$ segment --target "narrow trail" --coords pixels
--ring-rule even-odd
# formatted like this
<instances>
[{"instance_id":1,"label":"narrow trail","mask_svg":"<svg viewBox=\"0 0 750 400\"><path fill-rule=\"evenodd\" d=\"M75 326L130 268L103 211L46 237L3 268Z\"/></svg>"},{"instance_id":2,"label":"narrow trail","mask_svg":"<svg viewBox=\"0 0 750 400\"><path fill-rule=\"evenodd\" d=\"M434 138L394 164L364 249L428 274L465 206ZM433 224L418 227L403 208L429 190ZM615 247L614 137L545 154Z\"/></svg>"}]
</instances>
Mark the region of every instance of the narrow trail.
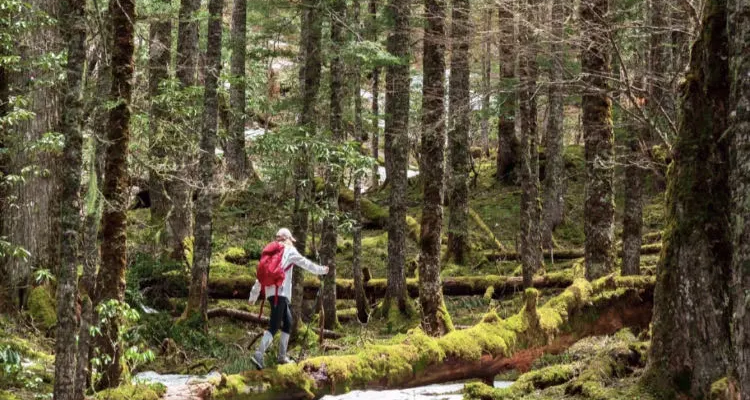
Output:
<instances>
[{"instance_id":1,"label":"narrow trail","mask_svg":"<svg viewBox=\"0 0 750 400\"><path fill-rule=\"evenodd\" d=\"M138 374L135 379L149 383L159 383L163 385L168 389L163 397L164 400L204 400L209 399L213 386L208 380L220 375L217 373L212 373L205 376L181 375L162 375L151 371Z\"/></svg>"}]
</instances>

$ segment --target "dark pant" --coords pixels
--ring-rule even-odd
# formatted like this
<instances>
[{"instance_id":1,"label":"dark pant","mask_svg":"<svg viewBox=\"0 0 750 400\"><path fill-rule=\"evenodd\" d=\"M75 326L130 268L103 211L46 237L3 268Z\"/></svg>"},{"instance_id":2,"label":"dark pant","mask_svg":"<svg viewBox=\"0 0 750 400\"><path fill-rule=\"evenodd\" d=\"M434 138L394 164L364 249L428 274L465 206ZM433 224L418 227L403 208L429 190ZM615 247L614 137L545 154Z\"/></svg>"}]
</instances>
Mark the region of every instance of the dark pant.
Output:
<instances>
[{"instance_id":1,"label":"dark pant","mask_svg":"<svg viewBox=\"0 0 750 400\"><path fill-rule=\"evenodd\" d=\"M291 334L292 316L290 308L289 299L283 296L271 296L268 300L271 307L271 312L269 328L269 332L274 336L279 329L279 325L281 325L281 331L288 334Z\"/></svg>"}]
</instances>

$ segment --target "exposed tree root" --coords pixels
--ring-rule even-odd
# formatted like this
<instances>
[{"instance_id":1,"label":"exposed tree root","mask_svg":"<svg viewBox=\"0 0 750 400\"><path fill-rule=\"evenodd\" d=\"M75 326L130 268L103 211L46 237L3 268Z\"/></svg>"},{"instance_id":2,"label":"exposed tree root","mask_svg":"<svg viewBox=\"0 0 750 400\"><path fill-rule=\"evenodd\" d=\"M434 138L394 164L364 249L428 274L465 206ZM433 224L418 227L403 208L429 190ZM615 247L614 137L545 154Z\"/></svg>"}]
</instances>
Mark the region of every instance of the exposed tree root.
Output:
<instances>
[{"instance_id":1,"label":"exposed tree root","mask_svg":"<svg viewBox=\"0 0 750 400\"><path fill-rule=\"evenodd\" d=\"M527 368L532 360L545 352L560 352L580 338L592 335L611 334L624 327L647 328L651 318L653 287L653 277L607 277L592 284L580 279L559 295L549 301L543 306L537 307L538 293L534 288L525 291L526 304L519 313L505 320L500 319L494 312L487 314L480 323L466 330L456 331L440 338L432 338L415 328L393 345L366 345L358 354L310 358L296 365L287 365L261 372L253 371L227 378L227 383L217 389L216 399L267 398L308 399L358 388L401 388L473 378L488 378L505 369L518 367Z\"/></svg>"}]
</instances>

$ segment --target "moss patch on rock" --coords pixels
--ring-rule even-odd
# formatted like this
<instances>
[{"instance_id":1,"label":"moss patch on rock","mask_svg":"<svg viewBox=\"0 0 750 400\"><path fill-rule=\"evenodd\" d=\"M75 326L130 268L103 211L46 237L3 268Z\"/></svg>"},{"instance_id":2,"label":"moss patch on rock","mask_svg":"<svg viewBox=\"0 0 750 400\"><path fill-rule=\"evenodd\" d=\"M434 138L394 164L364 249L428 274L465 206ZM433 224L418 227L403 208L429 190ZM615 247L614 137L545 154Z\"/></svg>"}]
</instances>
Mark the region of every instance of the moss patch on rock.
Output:
<instances>
[{"instance_id":1,"label":"moss patch on rock","mask_svg":"<svg viewBox=\"0 0 750 400\"><path fill-rule=\"evenodd\" d=\"M51 288L45 285L33 288L29 295L28 302L28 306L29 314L36 326L41 329L46 331L55 326L57 322L56 305L53 292Z\"/></svg>"}]
</instances>

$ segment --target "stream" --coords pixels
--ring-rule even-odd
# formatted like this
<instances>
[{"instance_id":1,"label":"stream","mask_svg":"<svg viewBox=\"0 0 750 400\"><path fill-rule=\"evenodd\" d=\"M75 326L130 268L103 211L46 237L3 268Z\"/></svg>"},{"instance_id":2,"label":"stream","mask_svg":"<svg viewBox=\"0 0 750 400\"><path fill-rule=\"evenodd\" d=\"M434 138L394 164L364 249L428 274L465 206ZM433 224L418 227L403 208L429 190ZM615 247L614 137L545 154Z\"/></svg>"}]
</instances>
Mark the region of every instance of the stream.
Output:
<instances>
[{"instance_id":1,"label":"stream","mask_svg":"<svg viewBox=\"0 0 750 400\"><path fill-rule=\"evenodd\" d=\"M463 399L462 390L465 383L449 383L447 384L438 384L406 389L377 391L373 390L362 391L358 390L340 395L331 395L325 396L320 400L459 400ZM151 383L160 383L167 387L167 392L164 397L165 400L196 400L201 398L208 385L207 381L212 378L220 376L216 371L204 376L159 374L155 372L149 371L137 374L135 379L142 382ZM498 388L509 387L513 382L506 381L495 381L494 386Z\"/></svg>"}]
</instances>

